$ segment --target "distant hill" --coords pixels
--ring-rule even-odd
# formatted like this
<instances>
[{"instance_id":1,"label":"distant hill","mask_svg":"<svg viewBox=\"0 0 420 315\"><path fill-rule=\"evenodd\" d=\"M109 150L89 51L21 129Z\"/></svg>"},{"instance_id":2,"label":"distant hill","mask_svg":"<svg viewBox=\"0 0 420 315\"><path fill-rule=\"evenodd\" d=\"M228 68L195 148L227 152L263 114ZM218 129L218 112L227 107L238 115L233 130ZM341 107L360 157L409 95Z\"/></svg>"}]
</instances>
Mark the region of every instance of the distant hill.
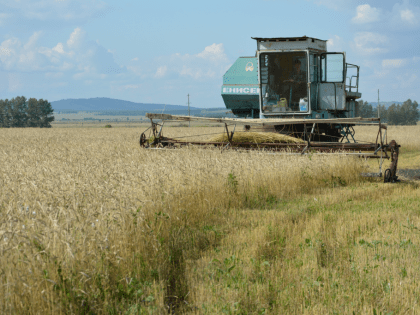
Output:
<instances>
[{"instance_id":1,"label":"distant hill","mask_svg":"<svg viewBox=\"0 0 420 315\"><path fill-rule=\"evenodd\" d=\"M68 99L50 102L55 112L60 111L107 111L152 111L163 110L165 107L165 111L182 110L188 110L188 106L174 105L157 104L145 103L138 103L122 100L107 98L91 98L87 99ZM190 107L191 110L201 110L200 108L194 107Z\"/></svg>"}]
</instances>

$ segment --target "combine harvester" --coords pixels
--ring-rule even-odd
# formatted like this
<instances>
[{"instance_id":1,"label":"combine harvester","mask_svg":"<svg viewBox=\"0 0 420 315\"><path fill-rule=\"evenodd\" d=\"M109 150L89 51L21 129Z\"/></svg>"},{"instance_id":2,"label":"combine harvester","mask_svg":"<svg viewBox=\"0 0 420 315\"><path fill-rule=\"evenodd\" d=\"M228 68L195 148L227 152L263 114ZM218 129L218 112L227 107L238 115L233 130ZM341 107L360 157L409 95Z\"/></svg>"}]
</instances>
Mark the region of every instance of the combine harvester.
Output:
<instances>
[{"instance_id":1,"label":"combine harvester","mask_svg":"<svg viewBox=\"0 0 420 315\"><path fill-rule=\"evenodd\" d=\"M231 148L253 150L278 151L289 154L302 154L313 152L351 154L369 158L380 158L379 173L370 176L382 176L382 160L391 158L391 166L384 172L384 182L398 182L396 174L400 146L394 140L387 142L387 124L381 124L380 118L366 118L356 117L357 101L362 96L358 90L359 76L359 66L347 63L344 52L327 52L326 41L305 36L285 38L254 38L257 42L256 57L239 57L223 76L222 96L226 106L237 118L211 118L149 113L145 115L151 120L151 125L140 137L140 146L147 148L174 148L185 145L218 146L224 148ZM195 120L223 123L225 127L225 137L208 141L187 141L163 136L162 129L165 121L193 121ZM378 125L378 134L374 143L360 143L355 140L354 125ZM254 139L263 139L261 132L271 132L272 137L266 136L267 141ZM244 125L245 132L235 132L236 125ZM273 135L282 135L284 140L278 139Z\"/></svg>"}]
</instances>

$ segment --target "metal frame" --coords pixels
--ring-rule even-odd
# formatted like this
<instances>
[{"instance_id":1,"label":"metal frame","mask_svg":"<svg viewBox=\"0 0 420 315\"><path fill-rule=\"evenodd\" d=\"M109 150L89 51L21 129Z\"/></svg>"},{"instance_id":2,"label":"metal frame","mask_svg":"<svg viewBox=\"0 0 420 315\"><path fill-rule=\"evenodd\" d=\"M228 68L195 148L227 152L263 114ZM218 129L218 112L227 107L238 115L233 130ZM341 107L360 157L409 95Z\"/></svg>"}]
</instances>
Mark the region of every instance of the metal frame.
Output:
<instances>
[{"instance_id":1,"label":"metal frame","mask_svg":"<svg viewBox=\"0 0 420 315\"><path fill-rule=\"evenodd\" d=\"M183 116L178 116L166 114L148 114L145 115L151 120L151 126L144 131L140 136L139 144L143 148L174 148L191 145L218 147L224 150L228 148L239 150L262 150L266 152L295 153L303 155L309 153L339 153L347 155L355 155L364 158L373 158L380 159L379 173L369 174L364 175L369 176L382 177L382 165L384 159L391 159L392 163L389 169L385 170L384 177L384 182L398 182L398 176L396 176L398 162L399 146L393 139L388 145L387 138L387 124L381 124L380 119L371 119L368 121L376 121L379 128L375 143L357 143L354 138L354 129L352 128L357 122L345 125L347 143L339 142L317 142L312 140L316 127L323 120L308 120L304 125L304 130L306 135L306 124L312 122L312 127L309 136L305 136L307 143L235 143L233 139L237 123L246 125L254 120L238 119L223 119ZM188 121L195 120L216 121L224 124L225 131L227 136L227 142L186 141L182 141L171 138L163 137L162 132L163 127L166 120L183 120ZM340 120L348 121L348 119L336 119L336 124L341 126ZM160 124L153 121L153 119L163 119ZM352 137L355 142L351 144L348 134ZM359 119L360 125L368 119ZM147 130L152 135L148 138L146 134ZM234 126L232 131L229 131L229 126ZM387 154L390 150L390 156Z\"/></svg>"}]
</instances>

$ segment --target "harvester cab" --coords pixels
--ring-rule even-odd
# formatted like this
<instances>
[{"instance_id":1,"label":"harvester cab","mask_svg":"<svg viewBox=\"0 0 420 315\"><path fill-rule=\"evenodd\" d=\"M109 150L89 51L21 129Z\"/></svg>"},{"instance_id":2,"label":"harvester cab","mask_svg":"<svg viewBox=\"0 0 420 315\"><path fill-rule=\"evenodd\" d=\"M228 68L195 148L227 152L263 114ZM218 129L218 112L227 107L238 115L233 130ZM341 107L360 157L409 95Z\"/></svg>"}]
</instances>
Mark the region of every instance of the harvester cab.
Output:
<instances>
[{"instance_id":1,"label":"harvester cab","mask_svg":"<svg viewBox=\"0 0 420 315\"><path fill-rule=\"evenodd\" d=\"M223 76L222 96L226 106L238 117L259 118L290 118L313 119L354 118L356 113L356 99L362 97L358 90L359 67L355 65L346 63L346 57L344 52L327 52L326 41L306 36L302 37L274 38L254 38L257 42L257 51L255 57L239 57Z\"/></svg>"}]
</instances>

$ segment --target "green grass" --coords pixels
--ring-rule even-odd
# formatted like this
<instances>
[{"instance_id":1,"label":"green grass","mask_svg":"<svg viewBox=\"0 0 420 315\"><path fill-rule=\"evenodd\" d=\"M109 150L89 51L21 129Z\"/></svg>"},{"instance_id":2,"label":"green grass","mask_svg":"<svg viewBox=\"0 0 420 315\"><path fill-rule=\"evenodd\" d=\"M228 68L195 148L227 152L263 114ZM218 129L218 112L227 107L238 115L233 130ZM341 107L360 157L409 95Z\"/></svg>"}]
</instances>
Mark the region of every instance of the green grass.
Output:
<instances>
[{"instance_id":1,"label":"green grass","mask_svg":"<svg viewBox=\"0 0 420 315\"><path fill-rule=\"evenodd\" d=\"M192 298L198 313L257 314L371 314L375 311L379 314L401 314L410 310L417 314L420 289L417 283L420 267L416 262L420 253L418 246L420 241L420 196L417 184L403 183L398 185L367 183L359 187L342 187L325 194L306 194L301 198L277 204L273 209L237 210L239 214L229 223L234 233L229 234L215 250L208 251L199 262L190 265L190 283L196 283Z\"/></svg>"}]
</instances>

